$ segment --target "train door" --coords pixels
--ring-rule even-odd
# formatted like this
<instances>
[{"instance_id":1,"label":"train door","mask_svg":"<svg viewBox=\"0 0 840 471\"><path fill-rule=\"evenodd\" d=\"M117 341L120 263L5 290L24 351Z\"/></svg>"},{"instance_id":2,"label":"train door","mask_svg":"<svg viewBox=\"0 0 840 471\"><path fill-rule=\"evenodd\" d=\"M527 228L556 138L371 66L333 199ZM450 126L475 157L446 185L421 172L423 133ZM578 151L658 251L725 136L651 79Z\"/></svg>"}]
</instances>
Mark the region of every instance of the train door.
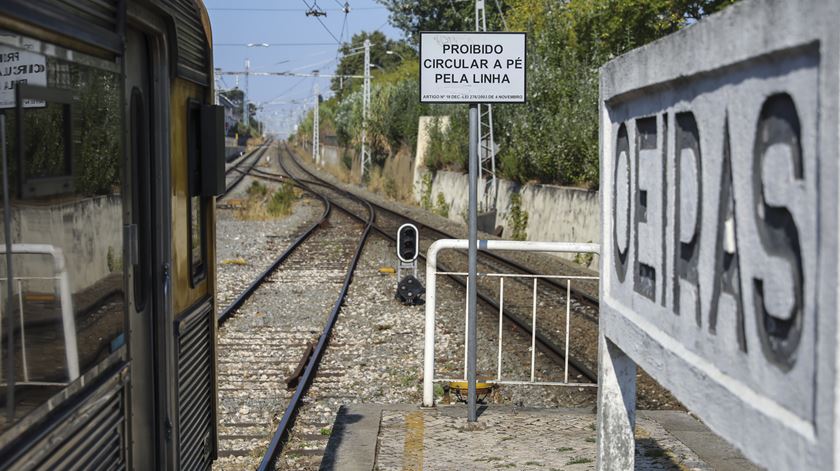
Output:
<instances>
[{"instance_id":1,"label":"train door","mask_svg":"<svg viewBox=\"0 0 840 471\"><path fill-rule=\"evenodd\" d=\"M163 107L159 98L166 95L160 89L162 69L161 50L155 36L129 26L126 32L125 77L124 101L126 114L127 178L131 204L126 205L126 235L131 253L131 266L127 268L130 297L129 314L129 352L131 364L132 458L134 469L166 469L166 452L169 429L167 367L165 333L168 299L167 257L165 251L168 229L165 215L168 204L168 190L164 176L163 156L166 143L162 142Z\"/></svg>"}]
</instances>

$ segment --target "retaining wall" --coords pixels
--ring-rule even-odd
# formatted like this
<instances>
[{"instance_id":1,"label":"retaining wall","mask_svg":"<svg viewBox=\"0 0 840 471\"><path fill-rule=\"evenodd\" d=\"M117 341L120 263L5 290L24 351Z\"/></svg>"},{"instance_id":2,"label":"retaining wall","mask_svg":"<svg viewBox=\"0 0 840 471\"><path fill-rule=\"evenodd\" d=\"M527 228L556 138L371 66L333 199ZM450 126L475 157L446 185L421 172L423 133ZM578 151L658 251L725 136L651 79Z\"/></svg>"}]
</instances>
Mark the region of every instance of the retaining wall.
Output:
<instances>
[{"instance_id":1,"label":"retaining wall","mask_svg":"<svg viewBox=\"0 0 840 471\"><path fill-rule=\"evenodd\" d=\"M511 199L516 192L521 195L521 209L528 213L527 240L600 243L600 199L598 191L549 185L530 184L522 185L506 180L499 180L496 226L504 226L503 238L511 238L512 228L510 223ZM448 218L454 221L465 223L467 217L469 176L458 172L438 171L433 178L429 196L433 205L437 203L438 194L442 194L449 208ZM416 201L422 201L423 194L428 191L423 182L426 171L422 161L428 145L429 134L426 129L431 118L422 116L419 121L417 154L414 167L414 196ZM478 191L479 206L484 200L485 182L480 179ZM598 270L598 256L588 266L593 269Z\"/></svg>"}]
</instances>

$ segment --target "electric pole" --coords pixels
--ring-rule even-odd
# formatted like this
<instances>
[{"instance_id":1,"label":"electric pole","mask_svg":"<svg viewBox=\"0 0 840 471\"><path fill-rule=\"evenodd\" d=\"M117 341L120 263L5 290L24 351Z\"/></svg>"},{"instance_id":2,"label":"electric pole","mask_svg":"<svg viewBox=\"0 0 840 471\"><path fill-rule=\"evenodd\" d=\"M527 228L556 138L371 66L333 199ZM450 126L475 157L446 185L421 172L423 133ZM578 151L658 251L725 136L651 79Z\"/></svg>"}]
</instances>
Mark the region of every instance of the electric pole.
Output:
<instances>
[{"instance_id":1,"label":"electric pole","mask_svg":"<svg viewBox=\"0 0 840 471\"><path fill-rule=\"evenodd\" d=\"M313 128L313 147L312 151L313 159L316 165L320 165L319 138L319 89L317 81L314 86L314 95Z\"/></svg>"},{"instance_id":2,"label":"electric pole","mask_svg":"<svg viewBox=\"0 0 840 471\"><path fill-rule=\"evenodd\" d=\"M245 87L243 97L243 123L246 129L248 128L249 124L249 111L248 107L249 83L250 63L250 59L246 58L245 61Z\"/></svg>"},{"instance_id":3,"label":"electric pole","mask_svg":"<svg viewBox=\"0 0 840 471\"><path fill-rule=\"evenodd\" d=\"M366 147L367 120L370 104L370 40L366 39L364 43L364 63L363 102L363 117L362 130L361 153L361 180L364 181L366 171L370 171L370 153Z\"/></svg>"},{"instance_id":4,"label":"electric pole","mask_svg":"<svg viewBox=\"0 0 840 471\"><path fill-rule=\"evenodd\" d=\"M478 153L480 161L480 176L485 179L484 198L484 211L495 211L498 190L496 179L495 152L495 145L493 133L492 104L478 104L479 119L478 146ZM475 0L475 19L477 32L486 32L485 0Z\"/></svg>"}]
</instances>

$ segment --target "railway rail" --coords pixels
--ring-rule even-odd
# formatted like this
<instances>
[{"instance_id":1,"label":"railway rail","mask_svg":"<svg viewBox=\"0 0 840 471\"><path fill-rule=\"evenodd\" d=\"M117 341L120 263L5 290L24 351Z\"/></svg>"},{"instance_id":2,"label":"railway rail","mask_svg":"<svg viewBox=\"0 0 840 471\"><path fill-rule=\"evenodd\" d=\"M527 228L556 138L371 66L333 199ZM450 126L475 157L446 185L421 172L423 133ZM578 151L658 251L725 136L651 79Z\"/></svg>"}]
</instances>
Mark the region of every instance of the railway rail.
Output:
<instances>
[{"instance_id":1,"label":"railway rail","mask_svg":"<svg viewBox=\"0 0 840 471\"><path fill-rule=\"evenodd\" d=\"M308 253L300 258L299 266L305 265L306 260L333 257L339 259L334 266L342 266L343 273L341 286L332 304L316 343L302 341L301 333L305 337L307 328L298 329L293 332L280 331L275 334L282 338L276 340L289 342L303 348L289 348L282 352L268 344L279 345L261 335L266 326L259 324L256 330L247 322L241 322L236 331L224 336L224 342L220 342L220 347L232 350L222 354L237 355L238 349L267 351L270 356L289 358L289 351L298 351L303 357L295 378L287 378L287 384L295 385L294 392L285 402L285 408L259 465L258 469L271 469L290 431L298 409L315 374L352 279L354 271L371 228L374 213L370 206L356 197L355 202L363 209L368 209L369 220L355 226L358 230L351 230L355 235L342 234L346 241L355 240L355 249L336 257L334 253L326 254ZM225 325L266 282L285 264L293 263L292 256L306 245L316 252L332 245L315 243L312 236L320 229L336 232L347 232L348 222L346 217L338 224L326 224L333 217L331 201L309 188L315 183L306 181L294 182L285 179L260 176L254 166L267 150L263 149L256 158L249 161L249 156L244 157L229 169L229 175L236 171L237 175L228 185L228 192L242 181L246 175L294 185L321 201L324 210L320 217L293 240L289 247L277 256L218 316L219 326ZM239 422L232 424L236 431L221 438L253 439L260 435L254 430L255 422ZM276 377L279 373L276 362L269 359L256 361L268 361L270 367L262 371L275 377L261 383L269 390L269 394L277 395L268 384L281 383ZM238 390L233 377L228 388ZM348 204L355 200L348 197L344 204ZM258 381L246 383L252 388ZM311 335L313 323L309 323L309 332ZM242 453L248 451L240 450L233 453ZM318 271L325 271L322 265ZM252 394L259 395L256 390Z\"/></svg>"},{"instance_id":2,"label":"railway rail","mask_svg":"<svg viewBox=\"0 0 840 471\"><path fill-rule=\"evenodd\" d=\"M420 222L373 203L369 203L377 212L378 217L374 229L389 240L396 242L396 229L405 222L424 227L440 237L430 237L424 232L427 242L423 244L424 248L438 238L456 238L440 230L432 228ZM530 275L539 274L518 263L492 253L479 252L479 273L516 271ZM537 344L542 352L562 364L565 357L565 347L557 340L539 330L536 335ZM308 179L338 194L351 194L319 178L299 163L284 143L283 150ZM597 382L596 368L576 357L570 355L569 364L588 381ZM531 326L527 316L516 312L509 308L504 308L504 318L526 333L531 334ZM478 298L496 312L499 312L498 294L490 287L480 283L477 294ZM449 272L464 271L450 256L445 262L438 262L439 270ZM566 287L564 285L545 283L561 292L557 293L564 301L558 305L565 306ZM466 283L464 277L450 275L449 278L466 289ZM584 314L584 318L597 323L597 315ZM591 298L583 298L586 304L591 306ZM347 210L338 203L333 203L338 209ZM461 264L466 267L466 261L462 259ZM510 299L511 295L506 293L505 298ZM288 168L282 167L288 174ZM426 259L421 252L421 258Z\"/></svg>"},{"instance_id":3,"label":"railway rail","mask_svg":"<svg viewBox=\"0 0 840 471\"><path fill-rule=\"evenodd\" d=\"M225 198L234 188L238 186L247 174L252 171L268 150L272 146L272 141L270 140L244 154L238 159L234 159L231 165L227 167L225 171L226 183L225 191L220 198ZM243 166L247 167L244 171L242 168Z\"/></svg>"},{"instance_id":4,"label":"railway rail","mask_svg":"<svg viewBox=\"0 0 840 471\"><path fill-rule=\"evenodd\" d=\"M265 146L242 158L228 169L228 175L236 175L230 182L226 194L247 176L273 182L293 185L321 201L324 210L318 219L299 234L286 249L275 258L218 316L220 326L228 322L272 275L280 269L319 229L337 226L326 222L338 216L331 209L337 209L350 218L360 231L353 253L346 267L340 289L330 309L316 342L305 340L305 336L278 331L282 341L292 342L295 347L271 355L284 356L286 365L298 363L297 373L286 379L287 384L294 386L294 393L286 400L282 416L275 415L279 422L261 459L258 470L272 469L281 454L318 368L352 279L354 270L370 233L374 231L395 243L396 228L404 222L412 222L425 229L423 234L428 243L439 238L453 238L451 235L371 202L322 180L300 164L285 145L276 146L287 158L278 158L278 163L284 174L270 172L254 167L270 146ZM482 253L480 272L512 272L534 274L526 266L494 254ZM536 337L539 350L557 364L564 364L564 347L551 336L538 331ZM220 348L254 348L274 352L276 348L266 348L261 343L260 332L241 333L228 343L220 343ZM502 310L506 320L530 336L531 326L528 318L507 306ZM575 372L593 382L597 379L594 371L587 363L569 355L569 363ZM497 295L490 286L480 286L478 296L488 306L498 312ZM274 376L268 383L279 384L277 364L264 372ZM446 262L453 267L466 263L456 259L461 255L454 253ZM593 298L585 293L580 295L581 305L591 306ZM450 276L453 281L465 287L464 277ZM439 264L441 271L456 271L449 267ZM237 436L254 438L258 436L245 433ZM566 292L565 286L557 285L553 288L562 288L562 297ZM289 359L289 350L299 354ZM338 225L346 228L352 224L343 223ZM588 316L597 321L597 313ZM506 291L505 300L513 297ZM545 287L551 288L552 283L545 283ZM314 331L310 323L310 334ZM248 338L257 340L249 343Z\"/></svg>"}]
</instances>

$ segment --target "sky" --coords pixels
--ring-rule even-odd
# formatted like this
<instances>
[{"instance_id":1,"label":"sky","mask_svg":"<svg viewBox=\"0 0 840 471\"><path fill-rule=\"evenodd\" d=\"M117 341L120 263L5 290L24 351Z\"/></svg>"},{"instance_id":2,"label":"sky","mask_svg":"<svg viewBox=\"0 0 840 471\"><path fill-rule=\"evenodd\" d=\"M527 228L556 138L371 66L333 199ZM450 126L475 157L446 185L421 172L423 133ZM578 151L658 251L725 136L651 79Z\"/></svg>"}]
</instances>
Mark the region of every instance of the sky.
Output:
<instances>
[{"instance_id":1,"label":"sky","mask_svg":"<svg viewBox=\"0 0 840 471\"><path fill-rule=\"evenodd\" d=\"M338 41L348 42L352 35L364 31L381 31L388 37L397 39L403 36L401 31L394 28L388 23L388 10L374 0L346 0L352 10L346 15L342 10L345 0L221 0L205 0L212 26L214 45L214 67L227 72L244 71L245 58L249 58L252 72L290 72L310 73L315 69L326 75L335 71ZM329 96L330 78L264 77L250 75L249 80L249 101L263 105L257 118L265 122L268 131L285 134L314 103L313 92L316 80L324 96ZM217 85L220 89L233 88L237 83L234 75L221 75ZM316 5L327 13L327 17L306 16L307 7ZM269 47L249 47L245 45L267 43ZM239 76L239 88L244 89L244 76Z\"/></svg>"}]
</instances>

